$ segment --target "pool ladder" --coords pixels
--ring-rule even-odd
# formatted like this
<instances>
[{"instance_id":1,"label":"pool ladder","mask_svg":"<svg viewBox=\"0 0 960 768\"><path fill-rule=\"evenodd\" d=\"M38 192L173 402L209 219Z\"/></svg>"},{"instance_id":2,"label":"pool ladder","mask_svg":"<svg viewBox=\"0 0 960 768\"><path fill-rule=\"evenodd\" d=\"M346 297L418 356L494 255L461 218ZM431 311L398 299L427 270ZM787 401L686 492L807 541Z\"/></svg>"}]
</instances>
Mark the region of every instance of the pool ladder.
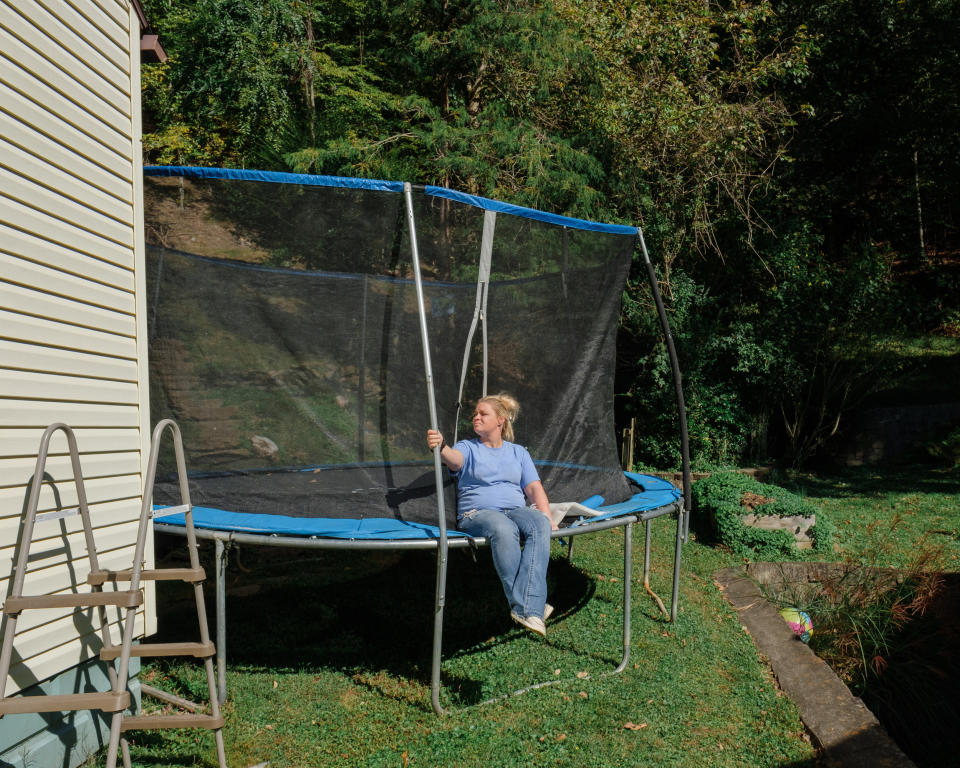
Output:
<instances>
[{"instance_id":1,"label":"pool ladder","mask_svg":"<svg viewBox=\"0 0 960 768\"><path fill-rule=\"evenodd\" d=\"M110 734L106 766L115 768L119 750L126 768L131 768L129 749L123 733L135 730L200 728L214 731L220 768L227 768L222 730L225 721L220 711L213 662L215 647L210 638L203 594L204 570L199 561L180 430L172 420L163 420L153 430L149 464L143 495L133 567L123 571L104 570L99 564L75 436L71 427L61 423L51 424L43 433L25 512L11 590L3 606L6 622L0 654L0 715L60 712L98 709L110 716ZM97 608L102 644L99 655L106 664L110 685L110 691L51 695L5 696L18 617L26 609ZM88 591L40 595L23 595L23 591L35 523L67 517L79 513L89 562ZM161 439L168 428L173 434L182 504L171 509L185 513L190 568L147 569L143 567L147 535L152 518L152 496ZM141 683L141 692L182 710L176 714L125 714L132 704L128 685L130 657L169 657L174 656L193 657L204 661L210 699L205 707ZM152 644L133 644L136 612L144 601L141 581L182 581L193 586L201 641ZM43 480L53 482L45 472L50 439L59 430L67 437L78 508L37 514ZM106 609L113 605L123 615L121 644L114 643ZM117 585L117 589L103 590L107 583Z\"/></svg>"}]
</instances>

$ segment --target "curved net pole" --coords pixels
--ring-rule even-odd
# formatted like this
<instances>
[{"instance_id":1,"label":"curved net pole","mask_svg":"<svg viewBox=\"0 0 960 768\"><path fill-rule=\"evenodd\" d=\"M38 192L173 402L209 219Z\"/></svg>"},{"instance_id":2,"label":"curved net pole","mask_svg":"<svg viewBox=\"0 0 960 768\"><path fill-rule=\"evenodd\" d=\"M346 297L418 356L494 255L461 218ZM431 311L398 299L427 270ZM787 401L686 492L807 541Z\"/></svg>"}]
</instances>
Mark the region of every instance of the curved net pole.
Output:
<instances>
[{"instance_id":1,"label":"curved net pole","mask_svg":"<svg viewBox=\"0 0 960 768\"><path fill-rule=\"evenodd\" d=\"M468 332L464 350L458 394L452 446L457 441L460 415L462 408L465 383L475 331L479 320L482 326L483 373L482 396L487 396L487 382L488 360L486 318L493 240L496 218L496 212L484 211L484 219L474 312L470 328Z\"/></svg>"},{"instance_id":2,"label":"curved net pole","mask_svg":"<svg viewBox=\"0 0 960 768\"><path fill-rule=\"evenodd\" d=\"M672 369L680 424L684 502L682 540L687 541L689 526L689 512L691 508L690 467L688 427L679 364L669 322L658 286L657 277L650 259L643 235L642 230L638 228L638 235L652 293L654 298L665 339ZM674 594L674 605L677 600Z\"/></svg>"},{"instance_id":3,"label":"curved net pole","mask_svg":"<svg viewBox=\"0 0 960 768\"><path fill-rule=\"evenodd\" d=\"M434 711L439 715L444 711L439 701L442 648L443 617L448 559L448 546L443 485L442 464L439 446L434 449L435 480L437 493L439 539L438 546L431 685L431 700ZM404 182L404 191L416 290L431 429L439 430L426 318L426 314L412 196L412 185Z\"/></svg>"}]
</instances>

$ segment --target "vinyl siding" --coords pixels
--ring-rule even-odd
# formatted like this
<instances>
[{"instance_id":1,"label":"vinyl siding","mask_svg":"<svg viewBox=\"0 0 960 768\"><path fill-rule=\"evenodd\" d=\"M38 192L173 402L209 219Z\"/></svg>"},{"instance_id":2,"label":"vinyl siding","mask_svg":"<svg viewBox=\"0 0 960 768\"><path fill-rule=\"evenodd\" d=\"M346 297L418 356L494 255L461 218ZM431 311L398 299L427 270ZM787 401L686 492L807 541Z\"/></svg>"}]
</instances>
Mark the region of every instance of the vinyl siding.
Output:
<instances>
[{"instance_id":1,"label":"vinyl siding","mask_svg":"<svg viewBox=\"0 0 960 768\"><path fill-rule=\"evenodd\" d=\"M50 423L67 423L76 435L100 564L115 569L131 567L149 439L140 152L139 37L136 14L124 0L0 0L0 582L6 595L24 507L42 433ZM7 694L56 675L95 655L100 643L95 609L54 609L21 613ZM36 524L24 593L33 594L84 591L89 564L80 518L76 515ZM51 442L39 512L77 508L77 492L63 434L57 432ZM137 624L141 635L156 631L152 589Z\"/></svg>"}]
</instances>

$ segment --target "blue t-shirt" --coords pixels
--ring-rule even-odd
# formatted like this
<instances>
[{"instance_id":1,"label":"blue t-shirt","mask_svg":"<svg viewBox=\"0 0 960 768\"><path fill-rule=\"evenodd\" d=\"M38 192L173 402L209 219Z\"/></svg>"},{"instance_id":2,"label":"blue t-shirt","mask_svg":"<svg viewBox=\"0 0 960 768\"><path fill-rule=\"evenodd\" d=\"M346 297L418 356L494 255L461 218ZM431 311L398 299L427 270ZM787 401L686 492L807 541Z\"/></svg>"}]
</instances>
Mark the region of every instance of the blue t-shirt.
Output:
<instances>
[{"instance_id":1,"label":"blue t-shirt","mask_svg":"<svg viewBox=\"0 0 960 768\"><path fill-rule=\"evenodd\" d=\"M454 475L458 480L458 518L472 509L494 509L503 510L526 506L527 502L523 489L531 483L540 479L529 452L522 446L506 441L498 448L490 448L476 438L458 441L453 447L463 455L464 464Z\"/></svg>"}]
</instances>

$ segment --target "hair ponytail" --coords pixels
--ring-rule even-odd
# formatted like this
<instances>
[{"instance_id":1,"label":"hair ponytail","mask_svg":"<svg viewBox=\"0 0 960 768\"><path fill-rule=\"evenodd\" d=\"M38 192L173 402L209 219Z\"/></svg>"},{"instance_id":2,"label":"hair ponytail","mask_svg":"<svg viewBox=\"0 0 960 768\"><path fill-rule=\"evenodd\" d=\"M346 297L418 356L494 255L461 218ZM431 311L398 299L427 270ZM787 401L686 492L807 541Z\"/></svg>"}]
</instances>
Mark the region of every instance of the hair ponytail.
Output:
<instances>
[{"instance_id":1,"label":"hair ponytail","mask_svg":"<svg viewBox=\"0 0 960 768\"><path fill-rule=\"evenodd\" d=\"M504 423L502 429L502 435L503 439L509 442L514 442L514 434L513 425L518 415L520 406L517 400L512 395L505 393L498 393L500 394L486 396L480 399L478 403L489 403L498 417L504 419Z\"/></svg>"}]
</instances>

